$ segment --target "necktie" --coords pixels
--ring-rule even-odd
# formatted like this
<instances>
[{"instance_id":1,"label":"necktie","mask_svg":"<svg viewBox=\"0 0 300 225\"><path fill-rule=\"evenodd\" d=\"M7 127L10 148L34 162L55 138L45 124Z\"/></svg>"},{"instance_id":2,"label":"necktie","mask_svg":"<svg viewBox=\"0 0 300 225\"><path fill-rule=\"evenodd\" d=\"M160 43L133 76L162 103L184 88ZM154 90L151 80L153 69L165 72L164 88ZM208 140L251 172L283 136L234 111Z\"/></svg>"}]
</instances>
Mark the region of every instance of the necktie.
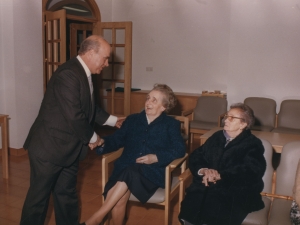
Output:
<instances>
[{"instance_id":1,"label":"necktie","mask_svg":"<svg viewBox=\"0 0 300 225\"><path fill-rule=\"evenodd\" d=\"M93 96L93 89L92 76L90 76L92 75L88 76L88 78L90 89L91 96Z\"/></svg>"}]
</instances>

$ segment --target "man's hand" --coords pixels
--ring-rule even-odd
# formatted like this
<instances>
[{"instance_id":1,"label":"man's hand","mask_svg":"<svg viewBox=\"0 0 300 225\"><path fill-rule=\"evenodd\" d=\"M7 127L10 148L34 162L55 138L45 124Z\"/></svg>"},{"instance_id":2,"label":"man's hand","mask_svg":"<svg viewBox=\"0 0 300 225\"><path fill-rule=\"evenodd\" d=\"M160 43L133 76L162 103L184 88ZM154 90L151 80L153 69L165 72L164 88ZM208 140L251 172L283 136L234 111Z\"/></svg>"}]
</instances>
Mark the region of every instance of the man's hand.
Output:
<instances>
[{"instance_id":1,"label":"man's hand","mask_svg":"<svg viewBox=\"0 0 300 225\"><path fill-rule=\"evenodd\" d=\"M104 142L104 140L99 137L101 136L97 135L97 139L96 142L92 143L89 143L89 146L91 149L92 150L98 146L101 146Z\"/></svg>"},{"instance_id":2,"label":"man's hand","mask_svg":"<svg viewBox=\"0 0 300 225\"><path fill-rule=\"evenodd\" d=\"M143 156L136 159L136 163L145 164L150 164L158 162L157 156L154 154L149 154L144 156Z\"/></svg>"},{"instance_id":3,"label":"man's hand","mask_svg":"<svg viewBox=\"0 0 300 225\"><path fill-rule=\"evenodd\" d=\"M114 125L118 128L119 128L123 125L122 124L126 118L127 117L118 117L117 120L116 124Z\"/></svg>"}]
</instances>

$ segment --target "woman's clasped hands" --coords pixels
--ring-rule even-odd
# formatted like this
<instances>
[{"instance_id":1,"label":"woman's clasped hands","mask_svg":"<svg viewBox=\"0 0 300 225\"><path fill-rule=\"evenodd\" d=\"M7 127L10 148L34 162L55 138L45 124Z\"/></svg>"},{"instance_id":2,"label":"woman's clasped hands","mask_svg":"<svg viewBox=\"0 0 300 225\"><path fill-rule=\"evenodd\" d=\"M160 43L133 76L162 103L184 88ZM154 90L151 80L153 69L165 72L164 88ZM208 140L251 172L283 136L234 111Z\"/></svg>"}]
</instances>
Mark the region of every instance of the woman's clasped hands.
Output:
<instances>
[{"instance_id":1,"label":"woman's clasped hands","mask_svg":"<svg viewBox=\"0 0 300 225\"><path fill-rule=\"evenodd\" d=\"M221 177L217 170L211 169L202 169L201 173L203 174L202 184L203 183L206 185L204 186L209 186L209 184L207 183L211 182L215 184L216 182L217 181L221 179Z\"/></svg>"}]
</instances>

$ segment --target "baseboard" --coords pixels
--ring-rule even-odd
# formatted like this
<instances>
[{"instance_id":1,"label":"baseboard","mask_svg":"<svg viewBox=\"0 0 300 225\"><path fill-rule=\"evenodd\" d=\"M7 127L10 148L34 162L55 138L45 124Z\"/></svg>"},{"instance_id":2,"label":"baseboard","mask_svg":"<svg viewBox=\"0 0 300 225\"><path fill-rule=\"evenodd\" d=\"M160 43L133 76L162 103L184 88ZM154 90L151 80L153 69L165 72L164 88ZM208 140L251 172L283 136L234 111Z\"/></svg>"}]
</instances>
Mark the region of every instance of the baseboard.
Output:
<instances>
[{"instance_id":1,"label":"baseboard","mask_svg":"<svg viewBox=\"0 0 300 225\"><path fill-rule=\"evenodd\" d=\"M26 155L27 153L27 151L23 148L17 149L13 148L9 148L9 155L18 156ZM0 156L2 156L2 149L0 149Z\"/></svg>"}]
</instances>

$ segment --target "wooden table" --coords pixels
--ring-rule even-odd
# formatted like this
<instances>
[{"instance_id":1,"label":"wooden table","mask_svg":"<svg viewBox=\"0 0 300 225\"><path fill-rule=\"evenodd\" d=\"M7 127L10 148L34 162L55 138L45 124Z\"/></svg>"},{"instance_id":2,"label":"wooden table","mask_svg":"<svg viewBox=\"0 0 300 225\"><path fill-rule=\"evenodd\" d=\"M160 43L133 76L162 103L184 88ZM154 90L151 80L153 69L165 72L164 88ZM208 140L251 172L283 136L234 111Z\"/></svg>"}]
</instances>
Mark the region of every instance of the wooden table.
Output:
<instances>
[{"instance_id":1,"label":"wooden table","mask_svg":"<svg viewBox=\"0 0 300 225\"><path fill-rule=\"evenodd\" d=\"M3 178L8 179L8 128L7 123L8 115L4 115L0 114L0 122L2 138L2 156Z\"/></svg>"},{"instance_id":2,"label":"wooden table","mask_svg":"<svg viewBox=\"0 0 300 225\"><path fill-rule=\"evenodd\" d=\"M279 133L260 131L251 131L256 137L264 139L270 142L272 146L276 153L281 153L282 151L283 146L289 142L296 141L300 141L300 135L294 134ZM204 144L207 139L214 133L219 130L220 130L224 129L220 127L216 127L204 134L205 135L200 136L200 145Z\"/></svg>"}]
</instances>

